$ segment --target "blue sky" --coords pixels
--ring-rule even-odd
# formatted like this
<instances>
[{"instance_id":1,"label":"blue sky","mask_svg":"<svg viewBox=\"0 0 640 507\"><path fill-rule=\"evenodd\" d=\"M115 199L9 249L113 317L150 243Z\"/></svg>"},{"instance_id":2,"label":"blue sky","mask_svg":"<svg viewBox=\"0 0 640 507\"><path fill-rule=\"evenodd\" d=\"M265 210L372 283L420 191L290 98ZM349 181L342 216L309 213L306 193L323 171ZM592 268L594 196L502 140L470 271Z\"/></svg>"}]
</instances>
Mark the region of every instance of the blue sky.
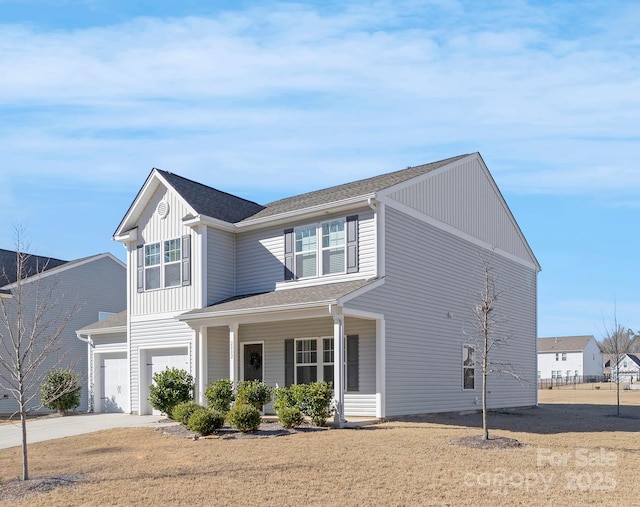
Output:
<instances>
[{"instance_id":1,"label":"blue sky","mask_svg":"<svg viewBox=\"0 0 640 507\"><path fill-rule=\"evenodd\" d=\"M640 4L612 0L571 2L522 1L488 2L466 1L239 2L62 0L0 0L0 216L0 247L13 248L13 225L25 226L34 253L69 259L109 251L124 260L124 249L110 237L153 166L168 170L238 195L261 202L464 153L480 151L542 266L539 281L539 335L592 334L600 338L616 312L619 323L640 331L639 258L640 171L637 166L640 131Z\"/></svg>"}]
</instances>

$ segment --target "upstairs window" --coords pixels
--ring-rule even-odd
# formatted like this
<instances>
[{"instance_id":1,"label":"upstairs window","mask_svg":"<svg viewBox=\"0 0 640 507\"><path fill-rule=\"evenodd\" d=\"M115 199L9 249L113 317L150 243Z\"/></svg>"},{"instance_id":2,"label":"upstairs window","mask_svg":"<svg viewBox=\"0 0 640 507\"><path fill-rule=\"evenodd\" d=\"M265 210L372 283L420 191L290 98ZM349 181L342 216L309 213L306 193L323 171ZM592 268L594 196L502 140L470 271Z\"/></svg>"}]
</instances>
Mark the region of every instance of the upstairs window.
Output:
<instances>
[{"instance_id":1,"label":"upstairs window","mask_svg":"<svg viewBox=\"0 0 640 507\"><path fill-rule=\"evenodd\" d=\"M190 235L180 238L154 243L139 246L137 250L138 260L138 271L137 288L138 292L185 285L190 285L191 278L190 257Z\"/></svg>"},{"instance_id":2,"label":"upstairs window","mask_svg":"<svg viewBox=\"0 0 640 507\"><path fill-rule=\"evenodd\" d=\"M345 225L345 219L340 220L334 220L330 222L326 222L322 224L322 275L345 273L346 269L346 259L345 250L346 246Z\"/></svg>"},{"instance_id":3,"label":"upstairs window","mask_svg":"<svg viewBox=\"0 0 640 507\"><path fill-rule=\"evenodd\" d=\"M295 271L298 278L314 277L317 276L317 251L316 226L300 227L295 229Z\"/></svg>"},{"instance_id":4,"label":"upstairs window","mask_svg":"<svg viewBox=\"0 0 640 507\"><path fill-rule=\"evenodd\" d=\"M562 361L566 361L567 359L567 354L563 352L561 357L562 359Z\"/></svg>"}]
</instances>

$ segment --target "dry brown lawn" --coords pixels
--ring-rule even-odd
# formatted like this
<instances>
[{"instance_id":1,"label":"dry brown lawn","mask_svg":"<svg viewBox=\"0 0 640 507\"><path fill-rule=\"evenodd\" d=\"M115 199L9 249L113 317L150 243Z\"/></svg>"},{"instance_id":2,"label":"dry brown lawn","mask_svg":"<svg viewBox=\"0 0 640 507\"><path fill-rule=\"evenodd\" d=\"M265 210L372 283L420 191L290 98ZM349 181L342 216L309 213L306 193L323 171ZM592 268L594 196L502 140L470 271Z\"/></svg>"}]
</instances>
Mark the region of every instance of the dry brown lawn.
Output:
<instances>
[{"instance_id":1,"label":"dry brown lawn","mask_svg":"<svg viewBox=\"0 0 640 507\"><path fill-rule=\"evenodd\" d=\"M236 439L205 438L195 441L149 429L119 429L31 445L31 477L68 474L82 477L76 485L44 494L32 495L10 505L48 506L67 505L344 505L625 505L637 498L638 461L640 457L640 391L621 391L623 418L613 417L616 392L605 385L600 389L559 389L540 391L540 408L491 415L492 434L517 439L526 446L517 449L485 450L451 445L454 438L478 434L479 415L436 415L399 422L389 422L361 429L310 432L270 438ZM20 475L20 449L0 450L0 476L5 482Z\"/></svg>"}]
</instances>

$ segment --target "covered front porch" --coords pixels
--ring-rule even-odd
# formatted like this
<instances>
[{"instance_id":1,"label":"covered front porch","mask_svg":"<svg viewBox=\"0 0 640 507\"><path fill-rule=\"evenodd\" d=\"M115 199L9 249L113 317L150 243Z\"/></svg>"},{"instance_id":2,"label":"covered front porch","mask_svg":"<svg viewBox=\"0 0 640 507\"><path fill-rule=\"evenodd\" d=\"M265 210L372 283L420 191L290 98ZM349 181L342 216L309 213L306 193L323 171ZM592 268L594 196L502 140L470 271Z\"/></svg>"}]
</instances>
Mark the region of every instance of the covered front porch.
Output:
<instances>
[{"instance_id":1,"label":"covered front porch","mask_svg":"<svg viewBox=\"0 0 640 507\"><path fill-rule=\"evenodd\" d=\"M347 303L353 294L372 284L363 282L348 282L326 286L290 289L238 298L185 314L178 318L196 331L196 397L201 404L206 403L204 393L209 382L228 377L233 381L258 379L274 387L317 381L333 381L336 412L335 423L342 426L348 416L384 417L384 319L381 315L349 309ZM269 404L265 409L267 414L273 411Z\"/></svg>"}]
</instances>

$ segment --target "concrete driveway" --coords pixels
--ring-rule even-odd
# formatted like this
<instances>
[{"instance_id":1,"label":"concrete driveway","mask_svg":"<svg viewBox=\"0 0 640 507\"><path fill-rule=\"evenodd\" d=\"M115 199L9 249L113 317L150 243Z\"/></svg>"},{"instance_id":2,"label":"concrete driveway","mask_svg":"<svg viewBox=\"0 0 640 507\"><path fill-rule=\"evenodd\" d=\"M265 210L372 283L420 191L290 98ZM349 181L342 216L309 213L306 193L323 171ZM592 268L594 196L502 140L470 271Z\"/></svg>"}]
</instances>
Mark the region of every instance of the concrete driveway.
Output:
<instances>
[{"instance_id":1,"label":"concrete driveway","mask_svg":"<svg viewBox=\"0 0 640 507\"><path fill-rule=\"evenodd\" d=\"M116 413L106 414L80 414L68 416L55 416L32 420L27 422L27 437L28 443L33 443L120 427L158 427L172 423L160 423L159 421L167 419L163 416L144 416ZM8 448L21 445L21 431L20 420L14 422L0 424L0 449Z\"/></svg>"}]
</instances>

